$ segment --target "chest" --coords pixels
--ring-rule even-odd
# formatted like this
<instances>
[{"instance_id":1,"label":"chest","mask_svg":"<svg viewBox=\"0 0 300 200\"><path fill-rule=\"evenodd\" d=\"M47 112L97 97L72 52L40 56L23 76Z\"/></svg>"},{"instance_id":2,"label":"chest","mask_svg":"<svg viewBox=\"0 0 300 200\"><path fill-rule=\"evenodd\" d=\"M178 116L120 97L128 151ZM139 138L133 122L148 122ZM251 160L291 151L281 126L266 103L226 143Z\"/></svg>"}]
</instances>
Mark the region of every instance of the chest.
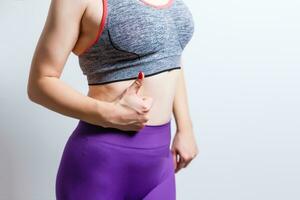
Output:
<instances>
[{"instance_id":1,"label":"chest","mask_svg":"<svg viewBox=\"0 0 300 200\"><path fill-rule=\"evenodd\" d=\"M183 50L193 35L194 29L194 23L192 14L186 4L181 0L170 0L163 5L158 7L147 3L143 0L108 0L107 30L112 43L118 48L123 50L140 54L147 54L156 52L165 49L179 48Z\"/></svg>"}]
</instances>

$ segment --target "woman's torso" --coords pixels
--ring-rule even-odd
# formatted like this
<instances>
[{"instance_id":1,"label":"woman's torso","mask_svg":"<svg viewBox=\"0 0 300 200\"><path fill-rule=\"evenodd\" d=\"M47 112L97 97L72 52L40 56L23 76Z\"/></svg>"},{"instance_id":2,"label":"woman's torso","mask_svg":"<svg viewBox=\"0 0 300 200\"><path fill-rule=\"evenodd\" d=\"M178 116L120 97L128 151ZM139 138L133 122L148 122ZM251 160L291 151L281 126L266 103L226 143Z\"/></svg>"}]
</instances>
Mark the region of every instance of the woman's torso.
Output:
<instances>
[{"instance_id":1,"label":"woman's torso","mask_svg":"<svg viewBox=\"0 0 300 200\"><path fill-rule=\"evenodd\" d=\"M149 113L149 121L145 124L152 125L157 125L165 123L171 119L173 102L176 90L176 84L178 80L180 69L172 69L172 70L159 73L148 77L144 77L144 83L138 94L152 97L154 100L153 105ZM73 50L74 54L78 55L87 48L90 43L96 38L103 12L103 2L100 0L89 0L86 10L82 18L81 25L81 32L77 42ZM134 80L125 80L99 85L89 85L89 90L87 95L96 99L103 101L112 101L122 94L124 90L132 84ZM150 0L135 0L133 1L147 2L153 5L165 5L174 0L156 0L158 1ZM145 5L146 6L152 6L150 5Z\"/></svg>"}]
</instances>

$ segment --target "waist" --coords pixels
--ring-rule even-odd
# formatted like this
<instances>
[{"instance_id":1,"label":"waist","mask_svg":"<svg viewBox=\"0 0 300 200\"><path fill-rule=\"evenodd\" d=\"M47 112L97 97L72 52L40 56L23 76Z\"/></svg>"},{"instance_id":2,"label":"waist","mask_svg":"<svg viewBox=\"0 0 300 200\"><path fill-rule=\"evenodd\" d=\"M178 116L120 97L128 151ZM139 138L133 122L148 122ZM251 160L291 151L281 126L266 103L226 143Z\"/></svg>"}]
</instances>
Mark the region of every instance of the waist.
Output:
<instances>
[{"instance_id":1,"label":"waist","mask_svg":"<svg viewBox=\"0 0 300 200\"><path fill-rule=\"evenodd\" d=\"M148 148L150 149L169 146L171 138L171 120L165 123L158 125L146 125L138 131L124 131L119 129L113 128L107 128L89 123L81 120L79 120L77 126L70 137L78 137L87 141L87 142L91 142L95 143L102 142L126 147L146 149Z\"/></svg>"},{"instance_id":2,"label":"waist","mask_svg":"<svg viewBox=\"0 0 300 200\"><path fill-rule=\"evenodd\" d=\"M153 104L148 114L149 120L146 124L153 125L161 124L167 121L167 119L171 118L172 113L172 109L174 98L176 91L176 84L178 81L180 70L171 70L171 71L158 74L144 78L143 85L139 88L138 95L140 97L144 96L153 97ZM87 95L100 101L112 102L118 98L123 94L125 90L133 84L134 80L129 81L122 81L109 84L95 86L91 86Z\"/></svg>"},{"instance_id":3,"label":"waist","mask_svg":"<svg viewBox=\"0 0 300 200\"><path fill-rule=\"evenodd\" d=\"M178 81L180 70L174 70L166 71L160 73L144 77L143 84L140 88L138 92L139 96L144 96L144 95L152 97L156 99L161 99L162 98L166 99L171 98L170 100L173 101L172 97L175 95L176 85ZM114 100L122 95L126 89L132 85L136 78L128 80L122 80L111 83L105 84L89 85L89 90L87 96L100 100L109 102Z\"/></svg>"}]
</instances>

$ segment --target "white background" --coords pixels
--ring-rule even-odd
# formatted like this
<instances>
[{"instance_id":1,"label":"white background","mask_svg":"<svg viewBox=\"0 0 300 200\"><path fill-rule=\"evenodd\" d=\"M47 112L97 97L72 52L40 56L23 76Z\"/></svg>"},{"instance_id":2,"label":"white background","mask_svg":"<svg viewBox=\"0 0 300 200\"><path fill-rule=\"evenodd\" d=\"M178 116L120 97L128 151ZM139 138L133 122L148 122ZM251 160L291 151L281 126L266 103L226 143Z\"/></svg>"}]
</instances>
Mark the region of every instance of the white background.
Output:
<instances>
[{"instance_id":1,"label":"white background","mask_svg":"<svg viewBox=\"0 0 300 200\"><path fill-rule=\"evenodd\" d=\"M274 0L253 0L249 1L235 0L227 1L221 0L199 1L185 0L194 17L195 25L194 36L186 48L183 57L190 109L200 153L190 166L176 175L178 200L270 200L300 200L300 146L299 107L300 95L300 46L299 1L293 0L282 1ZM1 93L0 134L0 200L48 200L55 199L55 178L60 158L66 141L76 125L78 120L55 113L29 101L26 90L30 64L35 46L45 21L50 1L25 0L0 0L0 64L1 68L0 89ZM77 57L72 54L66 64L62 79L84 94L87 94L87 83L79 68ZM173 120L172 127L174 132L175 125Z\"/></svg>"}]
</instances>

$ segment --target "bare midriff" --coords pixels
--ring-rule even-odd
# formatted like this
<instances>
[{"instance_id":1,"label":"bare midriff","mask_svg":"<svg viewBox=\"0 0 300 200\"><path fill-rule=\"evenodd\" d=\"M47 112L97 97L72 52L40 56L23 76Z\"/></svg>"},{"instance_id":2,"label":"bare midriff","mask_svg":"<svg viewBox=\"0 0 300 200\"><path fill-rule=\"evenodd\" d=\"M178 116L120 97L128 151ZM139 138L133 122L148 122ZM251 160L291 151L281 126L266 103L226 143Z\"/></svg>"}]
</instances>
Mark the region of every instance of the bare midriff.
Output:
<instances>
[{"instance_id":1,"label":"bare midriff","mask_svg":"<svg viewBox=\"0 0 300 200\"><path fill-rule=\"evenodd\" d=\"M153 103L151 108L148 113L149 119L145 125L159 125L163 124L167 122L171 119L172 115L172 107L176 89L176 85L178 78L180 69L175 69L173 70L159 73L148 77L144 77L143 84L139 90L137 95L144 96L148 96L153 98ZM110 83L106 84L96 85L90 85L89 90L87 95L98 100L112 102L121 95L125 89L129 87L135 80L134 80L129 80Z\"/></svg>"}]
</instances>

